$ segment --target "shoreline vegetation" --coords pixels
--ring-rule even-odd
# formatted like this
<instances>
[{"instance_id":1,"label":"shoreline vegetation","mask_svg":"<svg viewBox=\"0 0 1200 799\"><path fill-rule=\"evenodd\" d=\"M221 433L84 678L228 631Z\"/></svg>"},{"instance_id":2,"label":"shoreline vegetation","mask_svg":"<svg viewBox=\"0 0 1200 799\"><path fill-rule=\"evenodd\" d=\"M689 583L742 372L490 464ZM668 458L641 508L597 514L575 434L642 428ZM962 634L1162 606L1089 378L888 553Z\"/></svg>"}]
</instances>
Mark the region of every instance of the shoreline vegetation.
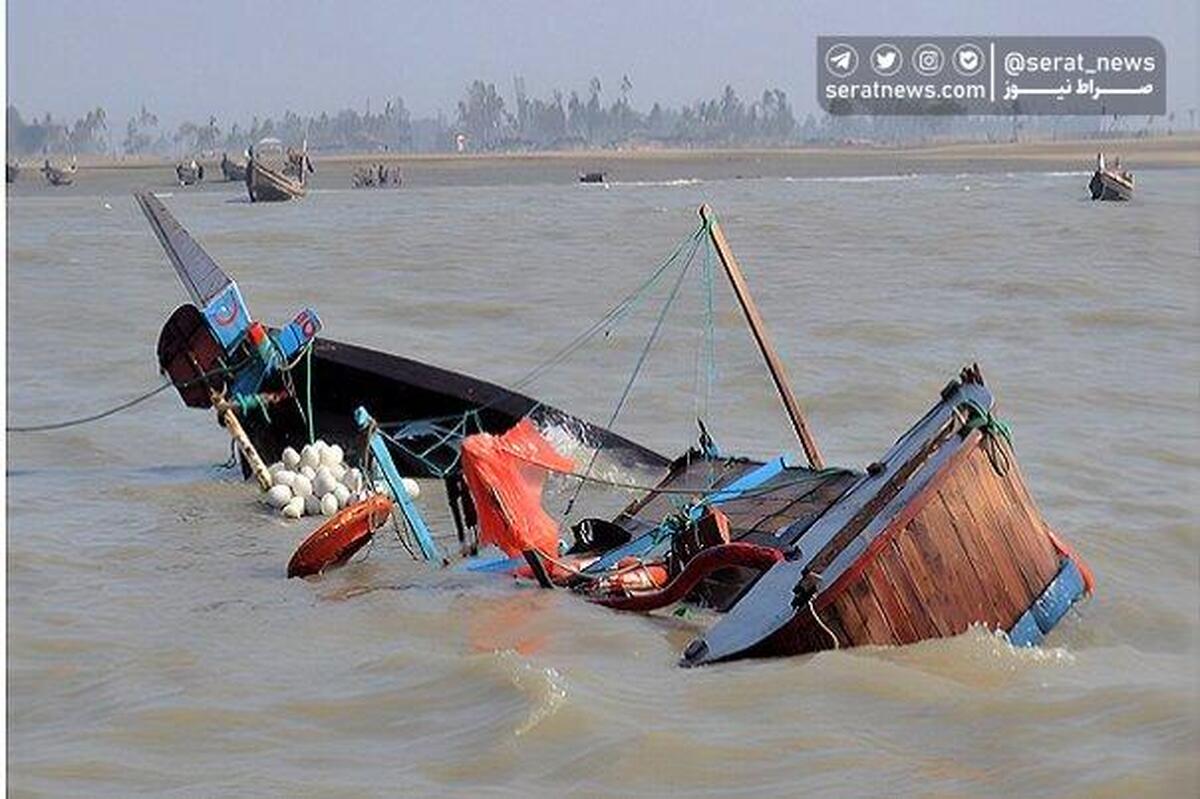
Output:
<instances>
[{"instance_id":1,"label":"shoreline vegetation","mask_svg":"<svg viewBox=\"0 0 1200 799\"><path fill-rule=\"evenodd\" d=\"M742 169L745 174L730 174L734 177L755 177L791 168L799 174L887 174L899 171L935 172L948 170L975 171L1025 171L1041 169L1090 170L1097 152L1117 154L1134 169L1200 167L1200 132L1181 132L1168 136L1055 139L1039 139L1011 142L949 141L935 144L891 145L843 144L761 148L677 148L583 149L522 152L448 153L371 152L312 154L318 172L322 165L352 165L382 163L442 169L504 167L537 164L589 171L644 165L685 168L689 166L724 166L723 172ZM89 154L77 156L80 170L157 169L174 166L176 159L153 155L119 156ZM21 164L41 163L42 158L24 157ZM206 164L220 161L219 154L200 159Z\"/></svg>"}]
</instances>

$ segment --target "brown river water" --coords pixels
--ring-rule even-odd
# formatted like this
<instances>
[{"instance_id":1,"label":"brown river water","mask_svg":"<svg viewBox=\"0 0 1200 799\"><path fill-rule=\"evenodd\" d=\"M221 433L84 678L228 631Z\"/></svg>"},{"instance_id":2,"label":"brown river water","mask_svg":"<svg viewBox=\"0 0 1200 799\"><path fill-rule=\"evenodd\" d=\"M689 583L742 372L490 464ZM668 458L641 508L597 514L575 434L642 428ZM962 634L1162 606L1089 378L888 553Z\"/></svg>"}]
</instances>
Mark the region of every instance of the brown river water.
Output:
<instances>
[{"instance_id":1,"label":"brown river water","mask_svg":"<svg viewBox=\"0 0 1200 799\"><path fill-rule=\"evenodd\" d=\"M366 558L314 581L284 580L286 559L317 522L272 517L235 473L221 469L229 442L208 414L184 409L172 391L93 425L7 438L8 778L12 797L489 796L1174 796L1197 794L1200 542L1197 528L1200 172L1142 171L1133 203L1089 203L1079 171L806 178L815 171L745 180L713 173L625 175L607 187L574 184L572 170L525 164L519 176L459 169L394 190L349 191L348 171L321 174L303 202L250 206L235 183L180 190L155 171L85 173L75 187L51 191L26 174L8 193L8 424L20 425L90 414L156 385L154 345L162 320L186 298L129 193L155 181L170 209L238 281L255 316L277 324L308 304L320 310L328 334L512 384L644 278L695 226L699 202L717 208L829 461L862 468L920 416L961 366L978 359L1014 432L1017 456L1043 512L1095 569L1099 593L1066 617L1041 650L1017 650L985 630L899 649L866 649L685 670L674 665L683 646L709 618L621 614L496 578L429 569L382 535ZM762 456L797 449L723 282L716 284L715 372L702 362L704 280L688 280L615 428L668 454L688 446L701 413L724 450ZM663 297L526 390L598 422L608 419ZM454 539L437 483L426 481L420 504L438 535Z\"/></svg>"}]
</instances>

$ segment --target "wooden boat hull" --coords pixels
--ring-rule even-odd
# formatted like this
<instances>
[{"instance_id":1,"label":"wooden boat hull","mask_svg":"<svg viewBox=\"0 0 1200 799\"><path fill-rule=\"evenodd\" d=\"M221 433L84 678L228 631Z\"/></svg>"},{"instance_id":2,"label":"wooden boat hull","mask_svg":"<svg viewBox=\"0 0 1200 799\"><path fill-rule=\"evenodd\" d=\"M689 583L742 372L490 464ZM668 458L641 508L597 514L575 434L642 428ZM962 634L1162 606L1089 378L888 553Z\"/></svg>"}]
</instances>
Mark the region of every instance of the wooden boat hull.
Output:
<instances>
[{"instance_id":1,"label":"wooden boat hull","mask_svg":"<svg viewBox=\"0 0 1200 799\"><path fill-rule=\"evenodd\" d=\"M306 186L300 181L289 177L252 160L247 168L247 186L251 201L256 202L275 202L301 198L306 195Z\"/></svg>"},{"instance_id":2,"label":"wooden boat hull","mask_svg":"<svg viewBox=\"0 0 1200 799\"><path fill-rule=\"evenodd\" d=\"M1134 189L1134 182L1132 176L1126 176L1106 170L1097 170L1093 175L1089 183L1089 189L1092 200L1113 201L1127 201L1131 199Z\"/></svg>"},{"instance_id":3,"label":"wooden boat hull","mask_svg":"<svg viewBox=\"0 0 1200 799\"><path fill-rule=\"evenodd\" d=\"M1007 632L1016 644L1035 644L1090 587L1090 575L1050 530L1029 494L1007 442L994 428L971 429L962 408L983 408L990 418L991 398L976 373L968 370L936 408L798 537L786 560L763 575L705 635L693 641L683 655L684 666L741 658L803 654L833 648L867 645L899 645L959 634L975 623Z\"/></svg>"}]
</instances>

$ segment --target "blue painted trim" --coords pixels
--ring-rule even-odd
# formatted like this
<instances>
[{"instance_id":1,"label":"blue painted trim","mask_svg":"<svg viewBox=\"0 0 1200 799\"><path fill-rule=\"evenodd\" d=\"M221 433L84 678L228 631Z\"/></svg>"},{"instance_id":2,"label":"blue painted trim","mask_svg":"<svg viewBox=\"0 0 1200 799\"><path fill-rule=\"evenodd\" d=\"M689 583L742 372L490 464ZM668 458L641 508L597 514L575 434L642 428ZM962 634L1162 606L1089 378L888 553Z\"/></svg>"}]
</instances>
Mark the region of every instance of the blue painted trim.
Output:
<instances>
[{"instance_id":1,"label":"blue painted trim","mask_svg":"<svg viewBox=\"0 0 1200 799\"><path fill-rule=\"evenodd\" d=\"M406 490L383 437L376 431L370 437L369 446L374 457L392 494L416 539L425 559L441 563L445 561L434 540L425 521ZM359 428L364 430L371 426L373 420L364 408L360 407L354 411L354 419Z\"/></svg>"},{"instance_id":2,"label":"blue painted trim","mask_svg":"<svg viewBox=\"0 0 1200 799\"><path fill-rule=\"evenodd\" d=\"M459 568L465 571L483 573L509 573L514 572L523 565L527 565L527 562L523 556L517 556L511 558L502 556L494 558L474 558L463 562Z\"/></svg>"},{"instance_id":3,"label":"blue painted trim","mask_svg":"<svg viewBox=\"0 0 1200 799\"><path fill-rule=\"evenodd\" d=\"M1016 647L1035 647L1042 643L1044 636L1031 611L1026 611L1018 620L1008 633L1009 642Z\"/></svg>"},{"instance_id":4,"label":"blue painted trim","mask_svg":"<svg viewBox=\"0 0 1200 799\"><path fill-rule=\"evenodd\" d=\"M1054 628L1074 604L1086 595L1086 588L1082 575L1074 561L1068 558L1043 592L1019 619L1007 635L1014 646L1035 646L1040 644L1044 636Z\"/></svg>"}]
</instances>

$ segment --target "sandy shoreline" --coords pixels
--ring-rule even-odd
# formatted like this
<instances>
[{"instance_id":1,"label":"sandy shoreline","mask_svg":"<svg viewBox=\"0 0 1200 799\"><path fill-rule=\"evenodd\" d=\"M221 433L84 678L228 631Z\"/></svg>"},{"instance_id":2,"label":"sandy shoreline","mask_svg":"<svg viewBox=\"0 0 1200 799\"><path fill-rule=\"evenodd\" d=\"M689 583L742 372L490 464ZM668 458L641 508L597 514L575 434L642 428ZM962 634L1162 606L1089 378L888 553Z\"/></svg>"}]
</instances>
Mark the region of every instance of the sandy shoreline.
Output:
<instances>
[{"instance_id":1,"label":"sandy shoreline","mask_svg":"<svg viewBox=\"0 0 1200 799\"><path fill-rule=\"evenodd\" d=\"M807 173L814 165L860 175L868 166L881 171L940 171L963 168L967 171L1040 169L1059 165L1065 168L1087 168L1096 152L1119 154L1132 168L1173 168L1200 167L1200 133L1185 133L1169 137L1038 141L1010 143L954 143L902 147L830 146L778 149L668 149L572 151L523 153L427 154L358 153L314 155L314 164L347 165L382 162L451 169L461 168L514 167L523 165L568 166L592 170L628 165L670 164L685 165L739 164L777 167L789 165ZM158 169L175 166L173 160L154 157L119 158L87 156L79 158L79 168L90 170L119 169ZM36 169L35 160L22 159L22 169Z\"/></svg>"}]
</instances>

